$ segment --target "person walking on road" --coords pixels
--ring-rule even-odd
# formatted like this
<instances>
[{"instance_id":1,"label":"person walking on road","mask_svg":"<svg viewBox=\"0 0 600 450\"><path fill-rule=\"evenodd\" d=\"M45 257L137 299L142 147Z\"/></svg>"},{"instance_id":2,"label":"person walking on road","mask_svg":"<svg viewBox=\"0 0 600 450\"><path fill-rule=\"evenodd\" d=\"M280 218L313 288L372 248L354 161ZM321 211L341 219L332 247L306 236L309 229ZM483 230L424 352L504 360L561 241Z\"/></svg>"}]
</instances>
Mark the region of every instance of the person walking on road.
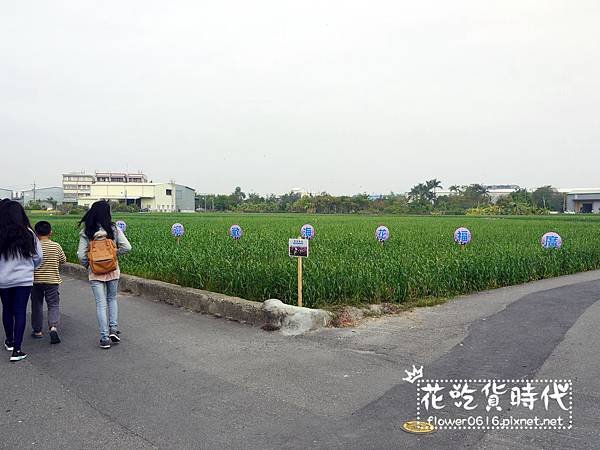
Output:
<instances>
[{"instance_id":1,"label":"person walking on road","mask_svg":"<svg viewBox=\"0 0 600 450\"><path fill-rule=\"evenodd\" d=\"M0 207L0 297L2 305L2 318L6 339L4 343L6 350L13 351L9 361L16 362L26 358L27 354L22 351L21 347L26 324L26 310L34 279L34 271L43 261L43 252L41 244L33 231L23 208L17 201L6 201Z\"/></svg>"},{"instance_id":2,"label":"person walking on road","mask_svg":"<svg viewBox=\"0 0 600 450\"><path fill-rule=\"evenodd\" d=\"M57 344L61 342L58 333L58 327L60 319L60 309L59 304L60 300L59 287L62 281L58 267L66 262L66 256L60 244L51 240L52 231L51 224L46 221L40 221L35 224L34 229L43 249L43 263L34 271L34 283L31 294L31 314L32 336L39 339L43 337L42 326L43 328L43 305L45 299L48 310L48 324L51 344Z\"/></svg>"},{"instance_id":3,"label":"person walking on road","mask_svg":"<svg viewBox=\"0 0 600 450\"><path fill-rule=\"evenodd\" d=\"M94 203L80 221L79 226L83 224L77 253L79 260L83 266L88 268L90 285L95 299L98 324L100 335L100 348L109 349L111 345L120 342L118 322L118 309L117 296L120 273L118 262L118 257L131 251L131 246L125 235L112 221L110 206L108 202L102 200Z\"/></svg>"}]
</instances>

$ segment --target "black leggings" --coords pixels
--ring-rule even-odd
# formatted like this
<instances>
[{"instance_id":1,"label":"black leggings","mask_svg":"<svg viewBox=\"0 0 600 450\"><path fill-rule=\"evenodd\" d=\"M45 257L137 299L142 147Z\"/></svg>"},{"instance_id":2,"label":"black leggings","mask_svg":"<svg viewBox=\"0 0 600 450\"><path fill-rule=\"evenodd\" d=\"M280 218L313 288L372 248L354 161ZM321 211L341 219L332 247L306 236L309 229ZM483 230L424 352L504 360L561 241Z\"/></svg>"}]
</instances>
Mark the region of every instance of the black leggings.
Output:
<instances>
[{"instance_id":1,"label":"black leggings","mask_svg":"<svg viewBox=\"0 0 600 450\"><path fill-rule=\"evenodd\" d=\"M3 307L2 316L2 320L6 335L6 339L9 344L13 344L15 350L21 350L22 341L26 324L26 314L27 306L32 286L20 286L4 289L0 289L0 296Z\"/></svg>"}]
</instances>

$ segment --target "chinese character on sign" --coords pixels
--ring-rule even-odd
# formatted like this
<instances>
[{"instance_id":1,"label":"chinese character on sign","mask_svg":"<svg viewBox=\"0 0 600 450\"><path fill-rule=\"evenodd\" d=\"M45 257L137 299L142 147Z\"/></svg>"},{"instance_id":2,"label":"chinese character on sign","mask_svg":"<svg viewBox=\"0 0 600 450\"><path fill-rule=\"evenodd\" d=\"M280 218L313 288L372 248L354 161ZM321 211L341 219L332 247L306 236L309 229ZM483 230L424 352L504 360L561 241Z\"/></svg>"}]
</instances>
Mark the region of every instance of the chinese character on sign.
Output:
<instances>
[{"instance_id":1,"label":"chinese character on sign","mask_svg":"<svg viewBox=\"0 0 600 450\"><path fill-rule=\"evenodd\" d=\"M439 404L443 401L443 394L438 396L437 393L445 389L444 387L440 387L436 382L434 387L430 383L426 383L428 384L420 389L425 393L420 401L425 405L425 408L428 412L430 405L433 409L438 410L442 409L445 407L443 404Z\"/></svg>"},{"instance_id":2,"label":"chinese character on sign","mask_svg":"<svg viewBox=\"0 0 600 450\"><path fill-rule=\"evenodd\" d=\"M541 240L541 244L543 248L548 249L556 249L561 248L562 244L562 239L560 235L554 232L551 232L544 234Z\"/></svg>"},{"instance_id":3,"label":"chinese character on sign","mask_svg":"<svg viewBox=\"0 0 600 450\"><path fill-rule=\"evenodd\" d=\"M180 237L184 235L185 231L185 230L183 225L179 223L176 223L172 226L171 231L172 235L175 237Z\"/></svg>"},{"instance_id":4,"label":"chinese character on sign","mask_svg":"<svg viewBox=\"0 0 600 450\"><path fill-rule=\"evenodd\" d=\"M309 240L313 238L315 234L315 231L313 226L309 224L306 224L301 227L301 234L302 238L306 239L310 239Z\"/></svg>"},{"instance_id":5,"label":"chinese character on sign","mask_svg":"<svg viewBox=\"0 0 600 450\"><path fill-rule=\"evenodd\" d=\"M544 402L545 409L548 410L549 399L555 400L560 408L565 411L569 410L564 404L562 400L565 396L569 395L570 387L570 383L560 384L554 381L553 386L553 393L549 395L550 387L551 386L547 386L542 393L541 397Z\"/></svg>"},{"instance_id":6,"label":"chinese character on sign","mask_svg":"<svg viewBox=\"0 0 600 450\"><path fill-rule=\"evenodd\" d=\"M232 239L237 240L241 238L242 234L242 230L240 226L238 225L232 225L229 230L229 233Z\"/></svg>"},{"instance_id":7,"label":"chinese character on sign","mask_svg":"<svg viewBox=\"0 0 600 450\"><path fill-rule=\"evenodd\" d=\"M126 222L122 221L123 220L119 220L114 224L124 233L125 233L127 226Z\"/></svg>"},{"instance_id":8,"label":"chinese character on sign","mask_svg":"<svg viewBox=\"0 0 600 450\"><path fill-rule=\"evenodd\" d=\"M455 230L454 236L455 242L459 244L460 245L466 245L470 242L472 237L471 232L466 228L462 227Z\"/></svg>"},{"instance_id":9,"label":"chinese character on sign","mask_svg":"<svg viewBox=\"0 0 600 450\"><path fill-rule=\"evenodd\" d=\"M472 394L476 392L476 389L469 389L468 383L466 381L465 383L453 384L452 389L449 394L451 398L455 400L454 405L458 408L464 407L463 408L468 411L477 408L477 405L472 405L474 398Z\"/></svg>"},{"instance_id":10,"label":"chinese character on sign","mask_svg":"<svg viewBox=\"0 0 600 450\"><path fill-rule=\"evenodd\" d=\"M389 238L389 230L386 226L381 226L376 229L375 235L377 240L381 242L386 242Z\"/></svg>"},{"instance_id":11,"label":"chinese character on sign","mask_svg":"<svg viewBox=\"0 0 600 450\"><path fill-rule=\"evenodd\" d=\"M528 380L526 385L522 388L516 387L511 388L511 405L516 406L521 406L528 409L533 410L535 403L538 399L537 397L538 395L535 391L535 389Z\"/></svg>"},{"instance_id":12,"label":"chinese character on sign","mask_svg":"<svg viewBox=\"0 0 600 450\"><path fill-rule=\"evenodd\" d=\"M506 388L506 384L497 384L496 380L488 381L486 385L481 390L486 396L487 400L486 411L489 412L493 407L498 411L502 411L502 407L500 405L500 396L507 392Z\"/></svg>"}]
</instances>

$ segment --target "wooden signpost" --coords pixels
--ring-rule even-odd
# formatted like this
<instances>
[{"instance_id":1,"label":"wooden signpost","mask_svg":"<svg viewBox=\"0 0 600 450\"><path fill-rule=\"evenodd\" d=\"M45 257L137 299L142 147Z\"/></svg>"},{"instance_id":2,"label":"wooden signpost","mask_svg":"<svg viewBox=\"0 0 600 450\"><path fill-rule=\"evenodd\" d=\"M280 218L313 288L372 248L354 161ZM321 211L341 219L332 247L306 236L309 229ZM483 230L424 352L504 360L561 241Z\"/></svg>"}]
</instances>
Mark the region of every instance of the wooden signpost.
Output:
<instances>
[{"instance_id":1,"label":"wooden signpost","mask_svg":"<svg viewBox=\"0 0 600 450\"><path fill-rule=\"evenodd\" d=\"M303 305L302 291L303 283L303 264L302 260L304 257L308 257L309 245L309 240L300 238L298 239L289 239L288 248L289 252L289 256L297 258L297 262L298 302L298 306L302 307Z\"/></svg>"},{"instance_id":2,"label":"wooden signpost","mask_svg":"<svg viewBox=\"0 0 600 450\"><path fill-rule=\"evenodd\" d=\"M297 268L298 296L298 306L302 307L303 305L302 293L303 283L303 272L302 274L303 266L302 257L298 257L297 260Z\"/></svg>"}]
</instances>

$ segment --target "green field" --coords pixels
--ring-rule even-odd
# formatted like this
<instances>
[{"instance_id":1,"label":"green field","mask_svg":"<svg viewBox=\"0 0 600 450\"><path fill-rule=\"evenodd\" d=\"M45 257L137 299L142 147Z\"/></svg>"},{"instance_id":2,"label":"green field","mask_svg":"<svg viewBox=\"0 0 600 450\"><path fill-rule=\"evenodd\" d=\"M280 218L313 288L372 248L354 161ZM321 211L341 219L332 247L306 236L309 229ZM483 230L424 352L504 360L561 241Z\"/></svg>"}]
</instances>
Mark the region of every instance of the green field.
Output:
<instances>
[{"instance_id":1,"label":"green field","mask_svg":"<svg viewBox=\"0 0 600 450\"><path fill-rule=\"evenodd\" d=\"M278 298L290 303L296 302L296 261L287 256L287 238L298 236L301 225L308 222L315 226L316 236L310 247L310 256L304 263L304 302L305 306L390 302L446 297L587 270L600 268L600 218L584 216L511 217L507 218L362 216L336 215L164 214L114 214L114 220L123 219L128 225L126 233L133 246L133 252L121 260L122 272L255 300ZM78 239L77 218L66 216L45 217L53 224L56 240L62 244L70 261L75 262ZM557 231L563 238L564 244L561 250L543 250L538 241L546 231ZM473 232L473 241L463 252L453 241L453 231L459 226L467 226ZM391 238L384 246L374 239L375 228L383 223L390 229ZM180 221L186 228L186 234L178 246L170 234L170 225ZM230 224L242 225L245 234L240 241L233 241L227 234Z\"/></svg>"}]
</instances>

